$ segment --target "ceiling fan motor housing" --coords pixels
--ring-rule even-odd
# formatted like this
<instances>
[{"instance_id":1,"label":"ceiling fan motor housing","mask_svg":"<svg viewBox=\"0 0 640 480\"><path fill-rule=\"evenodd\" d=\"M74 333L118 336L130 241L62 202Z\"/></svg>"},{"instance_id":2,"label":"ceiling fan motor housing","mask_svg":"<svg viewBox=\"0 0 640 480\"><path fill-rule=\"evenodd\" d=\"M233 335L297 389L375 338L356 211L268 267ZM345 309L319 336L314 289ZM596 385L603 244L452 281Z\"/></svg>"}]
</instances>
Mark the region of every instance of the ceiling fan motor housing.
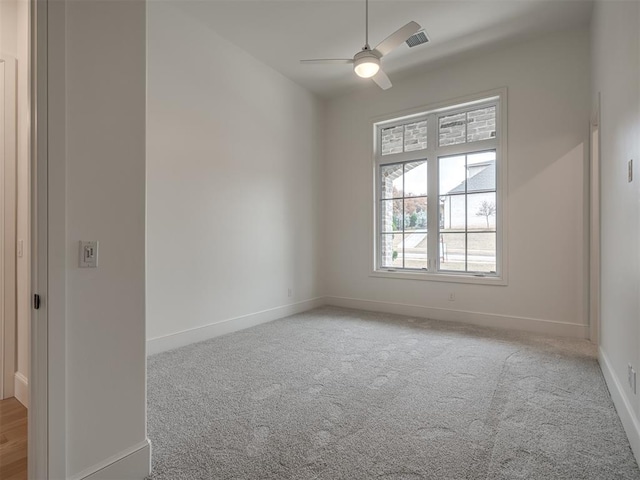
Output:
<instances>
[{"instance_id":1,"label":"ceiling fan motor housing","mask_svg":"<svg viewBox=\"0 0 640 480\"><path fill-rule=\"evenodd\" d=\"M375 75L378 71L380 67L380 57L373 51L367 49L357 53L354 57L354 70L357 75L364 78L369 78Z\"/></svg>"}]
</instances>

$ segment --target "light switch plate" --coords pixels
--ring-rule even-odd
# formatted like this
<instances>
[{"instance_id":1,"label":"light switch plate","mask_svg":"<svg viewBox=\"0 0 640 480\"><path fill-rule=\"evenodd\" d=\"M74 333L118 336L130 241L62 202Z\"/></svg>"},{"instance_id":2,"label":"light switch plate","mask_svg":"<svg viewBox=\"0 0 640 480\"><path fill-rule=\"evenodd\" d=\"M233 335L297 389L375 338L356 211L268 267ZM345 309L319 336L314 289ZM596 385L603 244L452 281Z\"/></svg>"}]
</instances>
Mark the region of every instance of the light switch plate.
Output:
<instances>
[{"instance_id":1,"label":"light switch plate","mask_svg":"<svg viewBox=\"0 0 640 480\"><path fill-rule=\"evenodd\" d=\"M98 241L79 241L79 267L84 268L96 268L98 265Z\"/></svg>"}]
</instances>

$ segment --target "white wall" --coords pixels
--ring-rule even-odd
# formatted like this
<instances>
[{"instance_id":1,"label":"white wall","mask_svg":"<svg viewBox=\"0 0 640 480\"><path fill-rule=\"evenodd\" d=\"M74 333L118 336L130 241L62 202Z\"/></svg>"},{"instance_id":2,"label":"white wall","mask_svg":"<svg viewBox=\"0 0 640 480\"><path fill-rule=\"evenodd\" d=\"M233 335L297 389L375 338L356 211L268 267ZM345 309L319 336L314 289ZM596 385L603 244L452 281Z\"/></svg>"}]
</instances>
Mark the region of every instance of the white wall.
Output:
<instances>
[{"instance_id":1,"label":"white wall","mask_svg":"<svg viewBox=\"0 0 640 480\"><path fill-rule=\"evenodd\" d=\"M148 6L147 226L148 250L147 289L147 331L151 353L251 324L283 316L317 304L312 300L319 296L320 194L319 174L322 148L322 106L313 95L217 35L199 19L199 2L150 2Z\"/></svg>"},{"instance_id":2,"label":"white wall","mask_svg":"<svg viewBox=\"0 0 640 480\"><path fill-rule=\"evenodd\" d=\"M586 287L587 270L586 261L585 163L587 159L589 109L589 39L587 30L576 30L510 46L402 79L392 79L395 87L385 92L373 86L334 99L327 105L326 170L323 182L327 189L324 225L325 235L324 265L326 292L334 304L404 313L570 335L587 336ZM489 286L371 277L372 261L370 257L372 222L372 118L506 86L508 90L508 219L508 286ZM455 293L455 302L448 301L450 292Z\"/></svg>"},{"instance_id":3,"label":"white wall","mask_svg":"<svg viewBox=\"0 0 640 480\"><path fill-rule=\"evenodd\" d=\"M143 478L148 472L149 449L146 441L145 300L145 137L146 17L144 0L65 1L66 11L61 17L56 6L55 24L49 23L49 37L60 40L60 28L64 29L65 54L64 91L57 91L60 58L50 56L51 72L56 71L55 82L50 83L50 109L66 94L66 102L59 117L50 119L51 129L57 128L58 122L66 122L66 152L59 150L61 138L55 135L51 140L50 161L50 233L57 238L60 217L51 215L63 206L66 243L66 252L51 252L57 243L50 239L50 265L56 265L62 253L66 262L61 280L66 286L66 294L62 299L55 294L64 290L59 283L50 287L49 309L50 323L60 330L58 314L65 311L66 375L65 469L67 478L83 478L127 455L128 474L116 469L120 478ZM99 240L99 266L95 269L78 269L78 240ZM109 478L107 469L90 478ZM60 358L60 352L52 351L49 358ZM58 428L58 418L54 415L50 422ZM57 455L61 446L49 445ZM67 171L61 180L60 169ZM58 371L59 364L49 366ZM131 464L132 457L140 460Z\"/></svg>"},{"instance_id":4,"label":"white wall","mask_svg":"<svg viewBox=\"0 0 640 480\"><path fill-rule=\"evenodd\" d=\"M601 171L601 329L600 335L601 364L615 403L637 457L640 458L640 432L638 428L638 416L640 412L640 402L627 383L627 365L632 364L637 372L640 367L640 258L638 245L640 240L640 209L638 203L640 196L640 26L640 4L636 2L596 1L592 23L592 98L594 102L598 91L601 95L600 121ZM627 182L627 161L634 159L634 182Z\"/></svg>"},{"instance_id":5,"label":"white wall","mask_svg":"<svg viewBox=\"0 0 640 480\"><path fill-rule=\"evenodd\" d=\"M0 4L0 53L7 54L16 59L17 71L16 85L17 89L16 96L17 113L16 128L17 138L16 161L16 240L23 242L23 256L16 258L16 277L15 281L16 295L16 374L14 394L24 404L28 406L29 340L30 305L29 242L30 238L29 217L30 189L29 140L30 142L29 85L29 0L3 0Z\"/></svg>"}]
</instances>

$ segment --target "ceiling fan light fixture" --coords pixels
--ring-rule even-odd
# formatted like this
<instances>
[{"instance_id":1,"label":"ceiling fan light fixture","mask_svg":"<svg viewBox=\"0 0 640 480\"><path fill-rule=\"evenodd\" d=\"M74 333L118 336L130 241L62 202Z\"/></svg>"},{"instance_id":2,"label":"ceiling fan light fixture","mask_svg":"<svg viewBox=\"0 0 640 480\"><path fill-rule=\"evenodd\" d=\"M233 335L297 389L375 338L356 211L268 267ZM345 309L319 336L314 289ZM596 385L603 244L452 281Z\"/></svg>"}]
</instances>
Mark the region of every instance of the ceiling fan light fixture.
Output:
<instances>
[{"instance_id":1,"label":"ceiling fan light fixture","mask_svg":"<svg viewBox=\"0 0 640 480\"><path fill-rule=\"evenodd\" d=\"M354 70L356 74L360 77L365 78L370 78L374 76L379 71L380 67L380 61L378 57L371 53L367 52L360 52L365 53L364 55L358 54L354 60Z\"/></svg>"},{"instance_id":2,"label":"ceiling fan light fixture","mask_svg":"<svg viewBox=\"0 0 640 480\"><path fill-rule=\"evenodd\" d=\"M380 59L400 46L404 42L410 43L409 39L423 29L418 23L411 21L390 35L381 42L372 50L369 44L369 39L368 30L369 26L368 17L368 0L365 0L365 44L361 51L357 53L352 59L327 59L301 60L302 63L309 64L316 64L320 63L329 64L353 64L355 74L362 78L371 78L381 89L386 90L392 87L390 79L381 68Z\"/></svg>"}]
</instances>

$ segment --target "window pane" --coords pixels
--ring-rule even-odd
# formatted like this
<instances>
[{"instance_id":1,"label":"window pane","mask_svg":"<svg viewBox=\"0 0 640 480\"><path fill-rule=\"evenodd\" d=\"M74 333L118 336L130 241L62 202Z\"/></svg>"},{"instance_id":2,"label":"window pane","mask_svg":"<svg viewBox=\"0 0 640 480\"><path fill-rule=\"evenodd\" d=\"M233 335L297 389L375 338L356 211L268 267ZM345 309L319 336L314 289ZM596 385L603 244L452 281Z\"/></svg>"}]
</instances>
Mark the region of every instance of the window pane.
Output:
<instances>
[{"instance_id":1,"label":"window pane","mask_svg":"<svg viewBox=\"0 0 640 480\"><path fill-rule=\"evenodd\" d=\"M403 152L403 133L404 129L402 125L384 129L382 129L382 155L385 155Z\"/></svg>"},{"instance_id":2,"label":"window pane","mask_svg":"<svg viewBox=\"0 0 640 480\"><path fill-rule=\"evenodd\" d=\"M493 138L496 136L496 111L495 107L486 108L467 112L467 142L471 142Z\"/></svg>"},{"instance_id":3,"label":"window pane","mask_svg":"<svg viewBox=\"0 0 640 480\"><path fill-rule=\"evenodd\" d=\"M403 180L402 176L403 170L403 164L394 164L390 165L381 166L381 199L390 198L395 198L402 197L403 185Z\"/></svg>"},{"instance_id":4,"label":"window pane","mask_svg":"<svg viewBox=\"0 0 640 480\"><path fill-rule=\"evenodd\" d=\"M461 271L465 270L465 233L442 233L440 236L439 246L440 270Z\"/></svg>"},{"instance_id":5,"label":"window pane","mask_svg":"<svg viewBox=\"0 0 640 480\"><path fill-rule=\"evenodd\" d=\"M405 233L403 245L403 249L405 258L405 268L424 269L428 268L427 244L428 242L427 233L415 232Z\"/></svg>"},{"instance_id":6,"label":"window pane","mask_svg":"<svg viewBox=\"0 0 640 480\"><path fill-rule=\"evenodd\" d=\"M477 153L467 155L467 168L468 182L467 189L468 193L491 190L496 190L496 167L495 162L496 156L495 151L488 151L486 152Z\"/></svg>"},{"instance_id":7,"label":"window pane","mask_svg":"<svg viewBox=\"0 0 640 480\"><path fill-rule=\"evenodd\" d=\"M464 231L466 227L466 207L465 203L466 177L466 158L463 156L440 157L439 162L439 187L441 195L439 209L439 224L441 231Z\"/></svg>"},{"instance_id":8,"label":"window pane","mask_svg":"<svg viewBox=\"0 0 640 480\"><path fill-rule=\"evenodd\" d=\"M404 151L407 152L427 149L427 120L424 121L408 124L404 126Z\"/></svg>"},{"instance_id":9,"label":"window pane","mask_svg":"<svg viewBox=\"0 0 640 480\"><path fill-rule=\"evenodd\" d=\"M408 197L411 196L427 196L427 161L418 161L405 164L404 171L404 195Z\"/></svg>"},{"instance_id":10,"label":"window pane","mask_svg":"<svg viewBox=\"0 0 640 480\"><path fill-rule=\"evenodd\" d=\"M452 145L454 144L465 143L466 139L466 114L464 113L457 114L441 117L439 120L439 146Z\"/></svg>"},{"instance_id":11,"label":"window pane","mask_svg":"<svg viewBox=\"0 0 640 480\"><path fill-rule=\"evenodd\" d=\"M467 226L468 230L484 230L495 231L496 227L496 216L497 212L496 203L496 196L495 192L472 193L467 196Z\"/></svg>"},{"instance_id":12,"label":"window pane","mask_svg":"<svg viewBox=\"0 0 640 480\"><path fill-rule=\"evenodd\" d=\"M381 200L381 226L382 232L393 232L402 230L403 220L403 199L398 199L394 200Z\"/></svg>"},{"instance_id":13,"label":"window pane","mask_svg":"<svg viewBox=\"0 0 640 480\"><path fill-rule=\"evenodd\" d=\"M456 193L465 193L466 167L466 159L464 155L457 156L441 157L439 160L439 190L441 195Z\"/></svg>"},{"instance_id":14,"label":"window pane","mask_svg":"<svg viewBox=\"0 0 640 480\"><path fill-rule=\"evenodd\" d=\"M420 231L427 231L427 197L411 197L404 200L404 226L405 230Z\"/></svg>"},{"instance_id":15,"label":"window pane","mask_svg":"<svg viewBox=\"0 0 640 480\"><path fill-rule=\"evenodd\" d=\"M404 260L403 244L402 240L403 234L381 234L381 266L385 268L402 268Z\"/></svg>"},{"instance_id":16,"label":"window pane","mask_svg":"<svg viewBox=\"0 0 640 480\"><path fill-rule=\"evenodd\" d=\"M465 195L448 195L440 197L440 204L439 208L440 212L439 226L441 232L464 232L466 229L466 212Z\"/></svg>"},{"instance_id":17,"label":"window pane","mask_svg":"<svg viewBox=\"0 0 640 480\"><path fill-rule=\"evenodd\" d=\"M467 241L467 254L468 270L475 272L496 272L496 233L469 233Z\"/></svg>"}]
</instances>

